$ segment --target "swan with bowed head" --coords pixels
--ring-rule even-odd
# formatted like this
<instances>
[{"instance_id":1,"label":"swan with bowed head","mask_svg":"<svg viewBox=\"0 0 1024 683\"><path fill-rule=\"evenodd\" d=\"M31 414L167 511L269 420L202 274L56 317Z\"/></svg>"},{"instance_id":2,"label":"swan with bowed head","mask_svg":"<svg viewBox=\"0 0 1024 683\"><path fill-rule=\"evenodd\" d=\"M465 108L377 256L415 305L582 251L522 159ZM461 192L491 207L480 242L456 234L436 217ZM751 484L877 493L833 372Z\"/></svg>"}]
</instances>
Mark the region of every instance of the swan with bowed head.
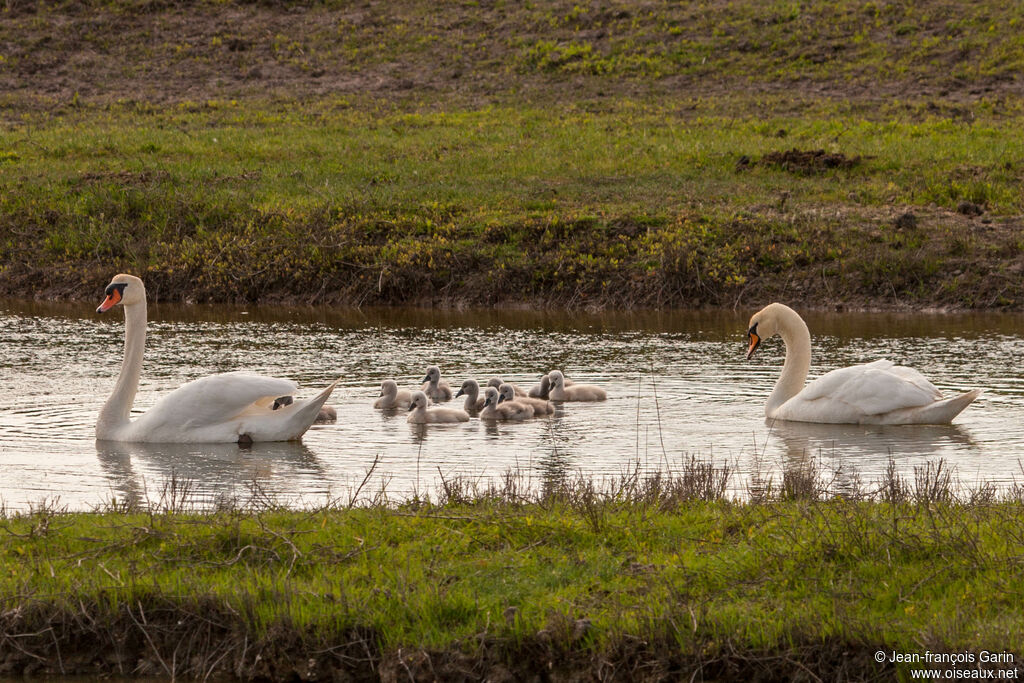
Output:
<instances>
[{"instance_id":1,"label":"swan with bowed head","mask_svg":"<svg viewBox=\"0 0 1024 683\"><path fill-rule=\"evenodd\" d=\"M336 383L332 384L311 399L299 400L292 398L297 386L293 381L242 372L231 372L207 376L187 383L160 398L149 410L132 420L130 413L138 388L142 368L147 324L147 305L145 288L141 279L132 275L120 274L115 276L105 290L105 299L96 311L102 314L121 304L125 314L125 335L124 356L120 373L112 393L100 412L96 426L96 439L124 442L175 443L210 443L283 441L299 439L317 419Z\"/></svg>"},{"instance_id":2,"label":"swan with bowed head","mask_svg":"<svg viewBox=\"0 0 1024 683\"><path fill-rule=\"evenodd\" d=\"M811 344L810 332L805 322L794 310L782 304L772 303L753 315L749 322L747 359L751 359L762 342L778 334L785 344L786 354L782 372L765 406L767 418L803 422L845 424L948 424L982 392L976 389L951 398L944 398L939 390L918 371L884 360L832 370L805 385L810 366Z\"/></svg>"}]
</instances>

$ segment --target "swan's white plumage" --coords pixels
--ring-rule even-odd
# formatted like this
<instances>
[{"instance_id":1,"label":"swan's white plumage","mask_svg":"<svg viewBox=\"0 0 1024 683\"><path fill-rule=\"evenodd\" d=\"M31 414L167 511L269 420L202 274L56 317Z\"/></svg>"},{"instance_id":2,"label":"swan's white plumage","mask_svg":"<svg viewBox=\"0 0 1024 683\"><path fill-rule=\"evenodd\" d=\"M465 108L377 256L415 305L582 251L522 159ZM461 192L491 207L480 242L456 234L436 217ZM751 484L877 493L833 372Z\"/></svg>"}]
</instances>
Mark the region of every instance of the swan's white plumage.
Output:
<instances>
[{"instance_id":1,"label":"swan's white plumage","mask_svg":"<svg viewBox=\"0 0 1024 683\"><path fill-rule=\"evenodd\" d=\"M104 312L120 302L125 310L125 353L121 371L113 392L101 411L96 426L96 439L127 442L182 443L256 441L281 441L297 439L312 425L334 387L334 383L312 399L300 400L272 409L275 399L293 394L298 386L290 380L261 376L245 372L232 372L204 377L190 382L163 396L148 410L134 420L130 419L130 411L136 394L142 366L146 323L146 299L144 285L139 278L122 274L114 277L108 288L108 297L97 311Z\"/></svg>"},{"instance_id":2,"label":"swan's white plumage","mask_svg":"<svg viewBox=\"0 0 1024 683\"><path fill-rule=\"evenodd\" d=\"M150 416L149 421L153 419L154 411L161 416L177 416L187 421L182 425L188 428L212 425L234 418L247 412L259 414L264 410L274 411L269 407L277 397L294 394L298 387L295 382L284 379L262 376L242 371L237 371L203 377L187 383L163 396L139 420ZM187 406L187 410L176 410Z\"/></svg>"},{"instance_id":3,"label":"swan's white plumage","mask_svg":"<svg viewBox=\"0 0 1024 683\"><path fill-rule=\"evenodd\" d=\"M766 405L766 416L770 418L802 422L870 424L933 424L948 423L981 393L977 390L944 400L939 389L916 370L884 360L833 370L804 385L810 362L810 334L804 322L795 311L781 304L771 304L751 318L749 335L751 339L750 356L763 339L779 334L786 344L787 353L783 371Z\"/></svg>"}]
</instances>

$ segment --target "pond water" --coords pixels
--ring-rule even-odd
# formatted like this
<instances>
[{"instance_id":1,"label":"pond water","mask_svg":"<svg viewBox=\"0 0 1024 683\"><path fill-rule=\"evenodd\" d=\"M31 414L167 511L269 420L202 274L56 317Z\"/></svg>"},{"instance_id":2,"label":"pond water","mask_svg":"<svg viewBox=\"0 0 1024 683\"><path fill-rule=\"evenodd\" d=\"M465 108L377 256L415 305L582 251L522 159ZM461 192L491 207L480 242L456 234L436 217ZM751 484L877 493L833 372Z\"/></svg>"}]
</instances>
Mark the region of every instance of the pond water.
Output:
<instances>
[{"instance_id":1,"label":"pond water","mask_svg":"<svg viewBox=\"0 0 1024 683\"><path fill-rule=\"evenodd\" d=\"M531 487L569 473L615 478L634 468L672 470L692 456L734 468L730 487L741 496L752 472L777 473L792 461L815 457L823 469L870 482L879 478L892 457L903 474L942 457L963 483L1024 481L1019 459L1024 439L1024 370L1019 360L1024 316L1001 314L928 314L810 313L805 316L813 334L812 377L837 367L884 358L917 368L948 394L978 387L985 393L949 426L862 427L766 423L762 407L783 365L784 347L777 338L764 344L753 361L745 361L747 311L576 314L567 312L291 309L150 305L145 365L135 408L140 412L183 382L211 373L242 369L298 380L305 396L341 377L331 401L340 415L336 424L314 426L299 443L236 445L149 445L96 442L93 435L96 415L112 388L122 360L123 318L119 311L98 317L92 304L0 303L0 502L7 511L22 511L46 501L79 511L116 501L157 500L171 481L184 482L200 501L259 493L296 506L349 498L373 468L360 496L383 493L393 502L435 490L441 480L462 477L485 483L514 468ZM451 383L494 376L531 386L542 372L557 367L576 380L605 386L611 399L599 404L564 404L553 417L497 426L474 419L464 424L413 427L403 414L385 414L371 407L383 378L396 378L400 386L417 387L429 364L437 364Z\"/></svg>"}]
</instances>

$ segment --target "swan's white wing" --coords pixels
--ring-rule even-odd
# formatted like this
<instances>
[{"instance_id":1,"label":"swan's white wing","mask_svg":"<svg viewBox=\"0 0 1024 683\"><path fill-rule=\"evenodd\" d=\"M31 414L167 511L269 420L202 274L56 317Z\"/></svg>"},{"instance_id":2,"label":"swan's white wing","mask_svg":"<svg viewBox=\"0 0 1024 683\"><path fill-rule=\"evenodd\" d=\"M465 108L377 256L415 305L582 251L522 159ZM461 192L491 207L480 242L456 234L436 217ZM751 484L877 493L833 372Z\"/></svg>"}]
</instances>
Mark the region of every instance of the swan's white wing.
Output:
<instances>
[{"instance_id":1,"label":"swan's white wing","mask_svg":"<svg viewBox=\"0 0 1024 683\"><path fill-rule=\"evenodd\" d=\"M834 370L810 382L797 397L806 401L836 401L846 405L864 415L878 415L896 410L926 405L941 399L941 394L938 389L918 372L910 368L894 365L891 361L882 360L871 363Z\"/></svg>"},{"instance_id":2,"label":"swan's white wing","mask_svg":"<svg viewBox=\"0 0 1024 683\"><path fill-rule=\"evenodd\" d=\"M268 410L274 398L293 394L297 388L297 384L289 380L256 375L244 372L230 372L201 378L183 385L160 399L145 415L150 421L156 416L164 416L167 420L187 429L224 422L234 418L258 403Z\"/></svg>"}]
</instances>

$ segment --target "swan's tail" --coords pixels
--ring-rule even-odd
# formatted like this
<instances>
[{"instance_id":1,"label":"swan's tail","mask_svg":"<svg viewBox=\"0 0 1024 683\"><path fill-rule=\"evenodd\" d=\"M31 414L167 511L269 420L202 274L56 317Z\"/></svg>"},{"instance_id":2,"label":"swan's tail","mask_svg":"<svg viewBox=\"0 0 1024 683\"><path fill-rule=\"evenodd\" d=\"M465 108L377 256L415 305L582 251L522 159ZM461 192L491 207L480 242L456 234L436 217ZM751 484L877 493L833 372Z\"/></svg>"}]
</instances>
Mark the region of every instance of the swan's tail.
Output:
<instances>
[{"instance_id":1,"label":"swan's tail","mask_svg":"<svg viewBox=\"0 0 1024 683\"><path fill-rule=\"evenodd\" d=\"M337 380L313 398L293 401L292 403L280 405L276 410L262 412L256 421L243 427L243 433L247 436L249 441L277 441L298 440L318 418L325 403L337 384Z\"/></svg>"},{"instance_id":2,"label":"swan's tail","mask_svg":"<svg viewBox=\"0 0 1024 683\"><path fill-rule=\"evenodd\" d=\"M975 389L960 395L933 403L929 405L914 409L915 413L914 424L948 424L982 393L980 389Z\"/></svg>"},{"instance_id":3,"label":"swan's tail","mask_svg":"<svg viewBox=\"0 0 1024 683\"><path fill-rule=\"evenodd\" d=\"M331 384L313 398L295 402L293 411L289 421L297 430L288 440L298 440L321 415L321 410L334 389L339 379Z\"/></svg>"}]
</instances>

